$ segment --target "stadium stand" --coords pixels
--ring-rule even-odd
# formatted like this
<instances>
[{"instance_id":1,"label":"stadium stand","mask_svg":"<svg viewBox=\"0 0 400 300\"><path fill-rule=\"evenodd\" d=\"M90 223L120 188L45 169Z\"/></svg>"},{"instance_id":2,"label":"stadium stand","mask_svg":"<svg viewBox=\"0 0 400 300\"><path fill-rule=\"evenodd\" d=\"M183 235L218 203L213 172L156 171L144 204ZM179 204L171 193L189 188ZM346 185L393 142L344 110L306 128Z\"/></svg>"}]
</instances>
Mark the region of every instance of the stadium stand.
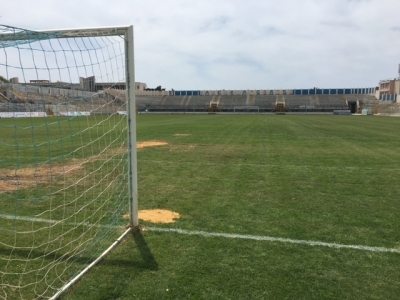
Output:
<instances>
[{"instance_id":1,"label":"stadium stand","mask_svg":"<svg viewBox=\"0 0 400 300\"><path fill-rule=\"evenodd\" d=\"M254 105L257 106L262 110L266 110L268 111L273 109L275 105L276 101L276 96L274 95L256 95L255 98Z\"/></svg>"},{"instance_id":2,"label":"stadium stand","mask_svg":"<svg viewBox=\"0 0 400 300\"><path fill-rule=\"evenodd\" d=\"M350 109L354 112L360 113L363 107L374 107L380 102L375 97L375 88L355 89L316 89L290 90L260 90L248 91L244 90L198 91L172 91L152 92L138 91L136 98L136 104L138 112L207 112L212 104L220 112L234 112L235 107L257 107L260 112L275 112L277 103L284 103L285 111L294 113L299 112L327 113L336 110ZM78 107L80 111L85 108L95 113L116 112L124 108L125 90L111 88L94 92L56 87L39 86L37 82L35 85L10 83L0 84L0 111L7 111L13 110L18 111L31 111L35 109L47 110L46 106L59 111L63 105L70 110Z\"/></svg>"},{"instance_id":3,"label":"stadium stand","mask_svg":"<svg viewBox=\"0 0 400 300\"><path fill-rule=\"evenodd\" d=\"M234 107L237 106L245 106L247 101L247 96L245 95L222 95L220 99L220 102L219 107L221 111L233 111Z\"/></svg>"}]
</instances>

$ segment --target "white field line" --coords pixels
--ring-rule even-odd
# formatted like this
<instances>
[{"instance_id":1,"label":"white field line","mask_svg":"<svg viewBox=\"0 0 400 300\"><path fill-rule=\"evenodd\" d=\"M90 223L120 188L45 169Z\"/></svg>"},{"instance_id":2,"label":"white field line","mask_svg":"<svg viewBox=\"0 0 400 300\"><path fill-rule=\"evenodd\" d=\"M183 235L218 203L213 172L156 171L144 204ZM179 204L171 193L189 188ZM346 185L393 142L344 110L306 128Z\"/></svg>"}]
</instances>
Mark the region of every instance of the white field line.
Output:
<instances>
[{"instance_id":1,"label":"white field line","mask_svg":"<svg viewBox=\"0 0 400 300\"><path fill-rule=\"evenodd\" d=\"M340 249L351 249L374 252L381 252L400 253L400 249L394 248L378 247L374 247L358 245L350 245L324 242L284 238L264 236L247 235L237 234L218 233L210 232L199 231L195 231L180 229L169 228L151 227L146 227L147 230L159 232L166 232L183 234L190 235L196 235L206 237L220 237L236 239L242 239L262 241L275 242L287 243L296 244L301 244L311 246L319 246Z\"/></svg>"},{"instance_id":2,"label":"white field line","mask_svg":"<svg viewBox=\"0 0 400 300\"><path fill-rule=\"evenodd\" d=\"M34 222L38 222L52 224L58 224L56 223L72 226L86 226L100 228L105 227L103 228L115 227L119 227L123 228L125 226L110 226L97 224L93 224L85 222L79 223L72 223L74 222L65 223L61 220L54 220L39 218L23 216L15 216L4 214L0 214L0 218L11 220L16 220Z\"/></svg>"},{"instance_id":3,"label":"white field line","mask_svg":"<svg viewBox=\"0 0 400 300\"><path fill-rule=\"evenodd\" d=\"M206 237L219 237L235 239L243 239L260 241L277 242L295 244L299 244L311 246L318 246L339 249L350 249L373 252L390 253L396 253L400 254L400 248L373 247L369 246L341 244L306 240L301 240L285 238L252 235L234 234L199 231L188 230L172 228L165 228L149 226L145 226L145 230L160 232L175 233L189 235L196 235ZM0 218L12 220L20 220L25 221L49 223L53 224L58 223L62 223L62 221L28 217L5 215L7 214L0 214ZM123 228L123 226L112 226L84 223L67 223L67 225L83 225L95 227L119 227Z\"/></svg>"}]
</instances>

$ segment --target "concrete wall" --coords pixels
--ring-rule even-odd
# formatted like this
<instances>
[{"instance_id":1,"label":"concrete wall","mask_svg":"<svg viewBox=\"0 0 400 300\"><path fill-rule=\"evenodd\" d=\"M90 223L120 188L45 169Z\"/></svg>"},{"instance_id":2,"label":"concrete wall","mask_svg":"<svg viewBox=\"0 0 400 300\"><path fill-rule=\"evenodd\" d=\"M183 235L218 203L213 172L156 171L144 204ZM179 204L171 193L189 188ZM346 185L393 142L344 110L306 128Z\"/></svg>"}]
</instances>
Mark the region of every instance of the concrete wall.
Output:
<instances>
[{"instance_id":1,"label":"concrete wall","mask_svg":"<svg viewBox=\"0 0 400 300\"><path fill-rule=\"evenodd\" d=\"M147 84L146 83L136 82L135 83L135 90L138 91L145 91L143 90L147 88Z\"/></svg>"},{"instance_id":2,"label":"concrete wall","mask_svg":"<svg viewBox=\"0 0 400 300\"><path fill-rule=\"evenodd\" d=\"M394 93L398 95L400 95L400 80L396 80L398 81L395 81L394 88Z\"/></svg>"}]
</instances>

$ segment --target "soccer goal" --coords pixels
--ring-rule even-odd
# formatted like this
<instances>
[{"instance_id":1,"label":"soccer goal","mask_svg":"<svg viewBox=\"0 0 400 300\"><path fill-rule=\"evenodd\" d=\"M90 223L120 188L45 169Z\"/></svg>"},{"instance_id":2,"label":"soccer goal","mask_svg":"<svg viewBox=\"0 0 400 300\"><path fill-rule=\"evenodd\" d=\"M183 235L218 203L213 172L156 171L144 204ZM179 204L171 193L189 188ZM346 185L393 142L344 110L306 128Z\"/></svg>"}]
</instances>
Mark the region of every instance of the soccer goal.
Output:
<instances>
[{"instance_id":1,"label":"soccer goal","mask_svg":"<svg viewBox=\"0 0 400 300\"><path fill-rule=\"evenodd\" d=\"M241 114L254 113L259 113L259 106L234 106L234 113L236 114L243 113Z\"/></svg>"},{"instance_id":2,"label":"soccer goal","mask_svg":"<svg viewBox=\"0 0 400 300\"><path fill-rule=\"evenodd\" d=\"M0 236L0 299L55 299L118 243L134 226L138 225L135 98L133 39L133 26L121 27L35 31L0 25Z\"/></svg>"}]
</instances>

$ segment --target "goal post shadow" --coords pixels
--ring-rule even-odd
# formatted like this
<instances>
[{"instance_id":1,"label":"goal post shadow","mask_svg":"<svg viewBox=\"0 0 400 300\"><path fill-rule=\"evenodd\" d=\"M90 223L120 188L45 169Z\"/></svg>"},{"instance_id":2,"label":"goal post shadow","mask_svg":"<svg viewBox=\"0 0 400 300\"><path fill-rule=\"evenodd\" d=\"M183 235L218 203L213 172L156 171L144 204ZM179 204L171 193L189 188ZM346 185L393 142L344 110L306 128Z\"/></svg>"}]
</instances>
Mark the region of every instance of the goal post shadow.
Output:
<instances>
[{"instance_id":1,"label":"goal post shadow","mask_svg":"<svg viewBox=\"0 0 400 300\"><path fill-rule=\"evenodd\" d=\"M143 269L156 271L159 269L158 264L144 236L140 227L135 227L137 228L133 228L131 234L139 252L142 259L142 261L139 266L134 266Z\"/></svg>"}]
</instances>

